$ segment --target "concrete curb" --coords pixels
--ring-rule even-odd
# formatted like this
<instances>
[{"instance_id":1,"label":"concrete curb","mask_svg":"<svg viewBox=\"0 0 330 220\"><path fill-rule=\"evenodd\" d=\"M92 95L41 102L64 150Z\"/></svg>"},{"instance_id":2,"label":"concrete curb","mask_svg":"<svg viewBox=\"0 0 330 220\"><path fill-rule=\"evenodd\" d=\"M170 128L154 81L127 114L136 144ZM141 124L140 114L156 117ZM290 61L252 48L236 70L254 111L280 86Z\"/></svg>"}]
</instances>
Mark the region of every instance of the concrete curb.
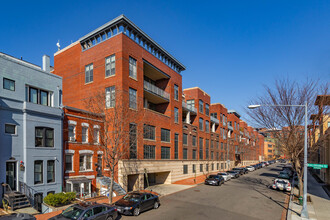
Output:
<instances>
[{"instance_id":1,"label":"concrete curb","mask_svg":"<svg viewBox=\"0 0 330 220\"><path fill-rule=\"evenodd\" d=\"M291 220L292 218L292 210L291 212L292 208L292 200L294 193L294 187L295 189L294 182L294 177L291 183L292 187L289 198L289 203L287 212L287 216L286 218L287 220Z\"/></svg>"}]
</instances>

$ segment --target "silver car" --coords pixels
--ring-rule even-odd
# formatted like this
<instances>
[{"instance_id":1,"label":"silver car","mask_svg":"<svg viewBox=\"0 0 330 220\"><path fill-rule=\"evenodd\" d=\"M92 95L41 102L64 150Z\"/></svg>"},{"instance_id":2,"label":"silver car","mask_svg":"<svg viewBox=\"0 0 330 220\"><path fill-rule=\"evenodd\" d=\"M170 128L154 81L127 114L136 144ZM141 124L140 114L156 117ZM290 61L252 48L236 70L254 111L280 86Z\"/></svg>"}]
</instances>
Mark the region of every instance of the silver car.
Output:
<instances>
[{"instance_id":1,"label":"silver car","mask_svg":"<svg viewBox=\"0 0 330 220\"><path fill-rule=\"evenodd\" d=\"M254 167L250 166L246 166L247 170L250 171L254 171L256 169Z\"/></svg>"},{"instance_id":2,"label":"silver car","mask_svg":"<svg viewBox=\"0 0 330 220\"><path fill-rule=\"evenodd\" d=\"M216 174L219 175L223 177L225 181L227 181L231 179L231 175L225 172L221 172L221 173Z\"/></svg>"}]
</instances>

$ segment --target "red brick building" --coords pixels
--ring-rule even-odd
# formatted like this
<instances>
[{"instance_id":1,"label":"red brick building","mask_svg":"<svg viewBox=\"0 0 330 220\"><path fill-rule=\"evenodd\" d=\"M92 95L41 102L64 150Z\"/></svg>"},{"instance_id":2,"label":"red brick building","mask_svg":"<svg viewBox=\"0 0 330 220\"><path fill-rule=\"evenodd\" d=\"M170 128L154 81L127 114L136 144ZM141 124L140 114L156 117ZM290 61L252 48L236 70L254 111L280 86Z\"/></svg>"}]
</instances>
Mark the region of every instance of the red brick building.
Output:
<instances>
[{"instance_id":1,"label":"red brick building","mask_svg":"<svg viewBox=\"0 0 330 220\"><path fill-rule=\"evenodd\" d=\"M122 15L82 37L77 41L55 53L54 58L54 73L63 77L63 104L71 107L66 110L68 117L66 127L75 120L77 128L83 123L88 123L91 127L93 122L82 121L84 111L89 111L84 101L102 91L105 95L105 105L106 111L112 111L120 105L132 114L142 113L140 116L127 118L129 125L135 125L137 137L135 148L136 154L132 154L119 162L115 177L115 181L129 191L160 183L172 183L183 179L210 172L228 168L225 163L226 159L234 160L233 146L238 143L239 127L237 118L233 118L233 122L236 126L232 133L236 138L231 146L227 141L228 133L228 115L227 110L222 104L211 104L211 97L200 88L193 88L182 90L182 77L181 72L186 69L182 64L126 17ZM99 152L95 151L93 144L86 145L68 142L65 154L73 154L74 174L69 172L65 174L67 179L79 178L81 173L76 164L79 151L92 154L92 162L91 169L86 170L85 176L91 177L97 175L96 171ZM92 193L95 184L92 179L90 189Z\"/></svg>"}]
</instances>

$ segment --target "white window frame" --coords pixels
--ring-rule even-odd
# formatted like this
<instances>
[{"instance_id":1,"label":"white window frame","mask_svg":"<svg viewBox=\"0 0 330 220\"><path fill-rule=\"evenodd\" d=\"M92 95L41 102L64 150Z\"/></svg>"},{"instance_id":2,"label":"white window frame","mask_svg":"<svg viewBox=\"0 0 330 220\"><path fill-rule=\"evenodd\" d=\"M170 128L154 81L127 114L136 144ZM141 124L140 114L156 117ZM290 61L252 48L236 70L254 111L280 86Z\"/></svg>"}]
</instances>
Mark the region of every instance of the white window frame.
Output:
<instances>
[{"instance_id":1,"label":"white window frame","mask_svg":"<svg viewBox=\"0 0 330 220\"><path fill-rule=\"evenodd\" d=\"M115 62L116 61L115 54L111 55L105 58L105 77L115 76L113 75L115 75L115 71L116 67ZM109 71L109 74L107 74L107 71ZM112 68L113 67L115 68ZM110 69L107 69L108 68Z\"/></svg>"},{"instance_id":2,"label":"white window frame","mask_svg":"<svg viewBox=\"0 0 330 220\"><path fill-rule=\"evenodd\" d=\"M115 107L116 100L116 96L115 95L116 91L115 86L110 86L105 89L106 97L106 108L111 108Z\"/></svg>"},{"instance_id":3,"label":"white window frame","mask_svg":"<svg viewBox=\"0 0 330 220\"><path fill-rule=\"evenodd\" d=\"M85 66L85 84L87 84L93 82L93 63L91 63Z\"/></svg>"},{"instance_id":4,"label":"white window frame","mask_svg":"<svg viewBox=\"0 0 330 220\"><path fill-rule=\"evenodd\" d=\"M79 172L92 171L93 171L93 154L85 153L83 154L79 154ZM90 156L91 158L90 164L91 168L92 169L88 169L86 168L87 166L87 156ZM80 157L83 156L83 167L80 166Z\"/></svg>"},{"instance_id":5,"label":"white window frame","mask_svg":"<svg viewBox=\"0 0 330 220\"><path fill-rule=\"evenodd\" d=\"M137 60L130 56L129 59L129 77L130 77L136 80L137 78Z\"/></svg>"},{"instance_id":6,"label":"white window frame","mask_svg":"<svg viewBox=\"0 0 330 220\"><path fill-rule=\"evenodd\" d=\"M94 125L93 130L93 138L94 144L99 145L100 143L100 126L98 125ZM97 134L94 133L97 132Z\"/></svg>"},{"instance_id":7,"label":"white window frame","mask_svg":"<svg viewBox=\"0 0 330 220\"><path fill-rule=\"evenodd\" d=\"M67 168L65 169L65 173L73 173L74 171L74 153L65 153L65 156L64 161L65 159L64 163L66 164L66 156L71 156L72 169L71 170L67 170Z\"/></svg>"},{"instance_id":8,"label":"white window frame","mask_svg":"<svg viewBox=\"0 0 330 220\"><path fill-rule=\"evenodd\" d=\"M5 123L4 126L4 134L7 135L13 135L11 136L17 135L17 125L12 123ZM15 126L15 133L13 134L10 133L6 133L6 125L11 125Z\"/></svg>"},{"instance_id":9,"label":"white window frame","mask_svg":"<svg viewBox=\"0 0 330 220\"><path fill-rule=\"evenodd\" d=\"M72 142L76 142L76 128L77 122L75 121L69 120L68 123L68 138L69 140L67 141ZM73 126L73 137L70 137L70 135L69 126Z\"/></svg>"},{"instance_id":10,"label":"white window frame","mask_svg":"<svg viewBox=\"0 0 330 220\"><path fill-rule=\"evenodd\" d=\"M82 143L89 143L89 138L88 131L89 133L88 129L89 131L88 127L89 129L89 124L87 123L83 123L81 124L82 126L82 141L81 139ZM86 128L86 134L85 132L86 137L86 141L83 141L83 137L84 133L83 135L83 129Z\"/></svg>"}]
</instances>

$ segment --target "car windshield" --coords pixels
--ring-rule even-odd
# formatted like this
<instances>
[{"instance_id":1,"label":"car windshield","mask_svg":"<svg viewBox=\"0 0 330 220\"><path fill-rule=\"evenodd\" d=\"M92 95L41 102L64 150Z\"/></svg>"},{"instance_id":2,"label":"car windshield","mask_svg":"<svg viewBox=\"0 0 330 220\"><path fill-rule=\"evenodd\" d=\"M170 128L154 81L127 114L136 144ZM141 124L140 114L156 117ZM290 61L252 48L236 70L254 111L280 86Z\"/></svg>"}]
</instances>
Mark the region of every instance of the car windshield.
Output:
<instances>
[{"instance_id":1,"label":"car windshield","mask_svg":"<svg viewBox=\"0 0 330 220\"><path fill-rule=\"evenodd\" d=\"M129 201L138 202L140 197L140 195L138 194L128 194L124 196L123 199Z\"/></svg>"},{"instance_id":2,"label":"car windshield","mask_svg":"<svg viewBox=\"0 0 330 220\"><path fill-rule=\"evenodd\" d=\"M282 180L278 180L275 182L282 184L287 184L287 181Z\"/></svg>"},{"instance_id":3,"label":"car windshield","mask_svg":"<svg viewBox=\"0 0 330 220\"><path fill-rule=\"evenodd\" d=\"M208 178L214 179L219 177L216 175L209 175Z\"/></svg>"},{"instance_id":4,"label":"car windshield","mask_svg":"<svg viewBox=\"0 0 330 220\"><path fill-rule=\"evenodd\" d=\"M62 212L62 215L68 218L73 219L78 219L84 211L84 210L74 206L72 206L68 208Z\"/></svg>"}]
</instances>

